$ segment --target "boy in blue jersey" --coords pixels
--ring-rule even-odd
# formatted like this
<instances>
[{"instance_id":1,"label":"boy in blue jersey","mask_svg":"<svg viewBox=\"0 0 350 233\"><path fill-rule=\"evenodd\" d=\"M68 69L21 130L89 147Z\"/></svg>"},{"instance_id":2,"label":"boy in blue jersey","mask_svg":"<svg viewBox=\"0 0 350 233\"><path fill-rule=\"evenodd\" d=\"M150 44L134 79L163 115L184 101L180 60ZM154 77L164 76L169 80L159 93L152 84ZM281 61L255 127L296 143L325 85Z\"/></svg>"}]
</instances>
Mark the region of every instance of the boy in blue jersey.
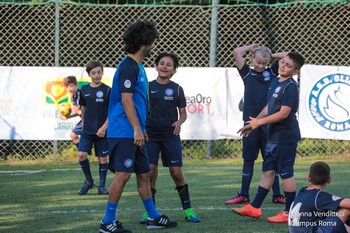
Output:
<instances>
[{"instance_id":1,"label":"boy in blue jersey","mask_svg":"<svg viewBox=\"0 0 350 233\"><path fill-rule=\"evenodd\" d=\"M160 53L155 61L156 67L158 74L157 79L149 82L149 109L146 124L147 135L149 139L146 144L151 170L151 174L150 181L153 200L155 203L156 186L156 182L158 174L158 163L160 152L163 166L168 167L172 178L175 183L181 202L184 212L184 216L187 221L194 222L201 222L199 217L191 207L191 205L188 186L182 171L182 146L180 136L181 126L185 121L187 117L186 108L186 100L183 88L178 84L170 80L175 73L179 63L178 57L172 53ZM146 223L147 217L147 213L145 213L139 223Z\"/></svg>"},{"instance_id":2,"label":"boy in blue jersey","mask_svg":"<svg viewBox=\"0 0 350 233\"><path fill-rule=\"evenodd\" d=\"M66 90L71 96L71 104L72 102L71 110L71 114L66 117L65 116L61 116L60 115L61 119L66 120L77 116L81 117L81 112L79 103L80 97L80 92L79 92L77 80L75 76L68 76L63 79L63 85L65 86ZM70 136L74 144L79 150L79 136L81 135L82 129L82 121L80 120L75 126L71 132L70 131Z\"/></svg>"},{"instance_id":3,"label":"boy in blue jersey","mask_svg":"<svg viewBox=\"0 0 350 233\"><path fill-rule=\"evenodd\" d=\"M81 87L80 94L80 99L79 103L81 108L82 124L83 126L79 146L78 158L86 179L84 185L79 192L80 195L85 195L90 189L94 187L94 181L91 174L90 165L87 155L91 150L94 145L95 153L99 160L99 181L98 194L108 194L109 190L105 186L106 177L108 169L107 158L108 160L109 150L106 135L108 120L107 118L110 93L110 87L103 83L101 81L103 74L103 65L98 61L90 61L86 66L86 71L91 79L90 83Z\"/></svg>"},{"instance_id":4,"label":"boy in blue jersey","mask_svg":"<svg viewBox=\"0 0 350 233\"><path fill-rule=\"evenodd\" d=\"M105 233L114 232L119 232L128 233L132 231L123 228L122 223L117 220L116 211L125 185L128 181L132 173L136 172L137 185L138 191L148 215L147 224L147 229L151 229L175 227L177 223L170 220L167 216L159 214L152 200L149 174L150 169L147 152L145 145L145 141L147 137L145 129L147 112L147 100L148 94L147 90L148 82L145 70L142 64L143 60L148 56L155 45L155 41L158 37L158 32L153 21L142 20L138 20L130 24L122 36L127 56L122 60L118 66L114 76L108 115L109 122L108 127L108 140L110 151L110 158L109 169L115 172L115 177L111 185L105 215L100 224L99 232Z\"/></svg>"},{"instance_id":5,"label":"boy in blue jersey","mask_svg":"<svg viewBox=\"0 0 350 233\"><path fill-rule=\"evenodd\" d=\"M267 218L268 222L273 223L288 223L288 212L296 194L296 185L294 175L294 164L296 156L297 144L301 139L296 113L298 110L299 101L298 94L298 85L292 76L298 74L304 63L304 59L299 53L291 52L279 61L279 78L272 81L268 91L268 103L256 118L250 116L245 126L238 131L242 136L246 137L254 130L263 125L267 125L267 144L262 168L263 172L262 178L256 195L251 204L247 204L242 208L231 208L235 213L254 218L260 218L262 214L261 209L262 203L271 188L275 178L275 173L279 174L283 181L284 192L286 199L285 209L275 216Z\"/></svg>"},{"instance_id":6,"label":"boy in blue jersey","mask_svg":"<svg viewBox=\"0 0 350 233\"><path fill-rule=\"evenodd\" d=\"M245 87L244 93L243 116L243 121L245 122L249 120L249 116L253 116L256 117L266 105L267 101L267 94L268 88L272 80L276 78L278 74L278 61L274 62L270 68L268 65L272 59L280 59L287 55L287 52L282 52L271 54L271 50L256 43L246 46L235 48L233 52L236 65ZM242 155L244 162L242 172L241 190L238 195L225 202L226 205L245 203L250 201L249 194L249 190L253 174L255 161L258 156L260 150L263 158L264 158L267 139L266 132L266 126L262 126L253 132L247 137L242 137ZM278 176L277 173L272 188L273 192L272 203L278 203L285 204L285 199L282 194L281 196ZM253 68L250 68L243 58L243 54L249 51L252 53L252 64Z\"/></svg>"},{"instance_id":7,"label":"boy in blue jersey","mask_svg":"<svg viewBox=\"0 0 350 233\"><path fill-rule=\"evenodd\" d=\"M330 173L330 168L326 162L316 162L311 165L309 172L308 181L311 183L309 187L302 188L299 192L291 206L289 213L289 219L288 224L290 233L304 233L325 232L329 233L333 232L342 233L350 232L350 227L345 223L349 223L350 211L350 198L341 198L324 191L326 187L332 180Z\"/></svg>"}]
</instances>

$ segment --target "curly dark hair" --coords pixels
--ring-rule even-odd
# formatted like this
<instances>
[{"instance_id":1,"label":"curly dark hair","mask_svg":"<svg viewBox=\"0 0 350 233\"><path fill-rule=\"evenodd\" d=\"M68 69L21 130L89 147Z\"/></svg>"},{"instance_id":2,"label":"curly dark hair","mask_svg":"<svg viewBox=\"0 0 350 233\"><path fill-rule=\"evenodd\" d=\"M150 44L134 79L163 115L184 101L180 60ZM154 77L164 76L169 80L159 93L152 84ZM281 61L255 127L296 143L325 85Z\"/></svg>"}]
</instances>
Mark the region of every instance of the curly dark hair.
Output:
<instances>
[{"instance_id":1,"label":"curly dark hair","mask_svg":"<svg viewBox=\"0 0 350 233\"><path fill-rule=\"evenodd\" d=\"M157 39L159 35L156 26L155 22L146 20L136 20L136 21L130 24L123 34L122 37L124 44L124 50L128 53L134 54L135 53L140 49L142 45L150 45Z\"/></svg>"}]
</instances>

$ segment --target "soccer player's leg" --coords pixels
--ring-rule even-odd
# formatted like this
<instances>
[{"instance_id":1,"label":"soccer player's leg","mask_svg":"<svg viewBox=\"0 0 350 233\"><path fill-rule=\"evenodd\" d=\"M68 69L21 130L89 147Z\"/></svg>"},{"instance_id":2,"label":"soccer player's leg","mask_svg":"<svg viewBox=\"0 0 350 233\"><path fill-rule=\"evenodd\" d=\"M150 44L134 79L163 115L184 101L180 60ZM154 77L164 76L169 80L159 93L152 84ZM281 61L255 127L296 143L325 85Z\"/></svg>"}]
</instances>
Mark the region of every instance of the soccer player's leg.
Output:
<instances>
[{"instance_id":1,"label":"soccer player's leg","mask_svg":"<svg viewBox=\"0 0 350 233\"><path fill-rule=\"evenodd\" d=\"M261 207L263 202L272 186L274 178L275 172L274 170L275 166L275 159L276 161L274 150L275 150L275 146L273 144L269 144L266 151L265 158L263 162L263 166L262 167L263 173L261 181L259 185L257 193L251 204L247 204L242 208L232 208L232 211L237 214L254 218L260 218L262 214Z\"/></svg>"},{"instance_id":2,"label":"soccer player's leg","mask_svg":"<svg viewBox=\"0 0 350 233\"><path fill-rule=\"evenodd\" d=\"M156 208L152 199L149 175L150 170L148 158L147 151L145 147L138 147L136 151L134 167L134 170L136 174L138 191L148 215L147 222L147 229L169 228L177 226L177 222L171 221L168 217L164 215L160 215Z\"/></svg>"},{"instance_id":3,"label":"soccer player's leg","mask_svg":"<svg viewBox=\"0 0 350 233\"><path fill-rule=\"evenodd\" d=\"M169 167L170 174L176 186L175 190L176 189L179 195L185 219L190 222L199 222L201 221L200 217L196 214L191 205L191 203L188 185L185 179L184 175L182 171L182 146L180 137L178 137L173 140L167 141L162 142L161 152L163 165L166 167Z\"/></svg>"},{"instance_id":4,"label":"soccer player's leg","mask_svg":"<svg viewBox=\"0 0 350 233\"><path fill-rule=\"evenodd\" d=\"M161 142L148 140L146 143L147 152L151 171L150 175L150 179L151 193L154 204L157 202L155 202L156 188L156 183L158 175L158 165L160 150L160 146ZM148 215L146 211L138 222L141 224L146 224Z\"/></svg>"},{"instance_id":5,"label":"soccer player's leg","mask_svg":"<svg viewBox=\"0 0 350 233\"><path fill-rule=\"evenodd\" d=\"M84 184L82 188L79 191L79 195L83 195L88 194L86 193L95 186L94 181L92 177L89 160L88 161L87 155L90 150L91 152L91 150L93 143L93 137L91 137L87 135L82 135L80 140L79 147L78 156L80 165L84 174L85 178Z\"/></svg>"},{"instance_id":6,"label":"soccer player's leg","mask_svg":"<svg viewBox=\"0 0 350 233\"><path fill-rule=\"evenodd\" d=\"M123 139L109 138L108 141L110 159L109 162L109 166L108 166L111 171L115 172L115 176L111 185L107 203L106 207L106 211L100 225L99 232L103 233L108 232L119 232L128 233L132 232L123 227L121 223L117 219L116 210L117 210L119 201L125 185L128 181L131 175L134 170L134 163L135 157L136 147L133 143L134 139Z\"/></svg>"},{"instance_id":7,"label":"soccer player's leg","mask_svg":"<svg viewBox=\"0 0 350 233\"><path fill-rule=\"evenodd\" d=\"M280 189L280 183L279 174L277 173L276 172L274 182L272 186L272 202L276 204L285 204L285 197L281 194ZM266 147L267 141L267 131L266 127L261 127L257 129L259 134L259 138L258 141L261 154L263 159L265 158Z\"/></svg>"},{"instance_id":8,"label":"soccer player's leg","mask_svg":"<svg viewBox=\"0 0 350 233\"><path fill-rule=\"evenodd\" d=\"M243 165L242 170L241 189L239 193L231 199L226 201L225 204L228 205L237 204L241 204L250 202L249 193L250 186L254 171L254 163L258 156L260 148L259 139L259 129L254 131L247 137L242 137L242 149Z\"/></svg>"},{"instance_id":9,"label":"soccer player's leg","mask_svg":"<svg viewBox=\"0 0 350 233\"><path fill-rule=\"evenodd\" d=\"M70 136L74 145L76 146L79 151L79 144L80 140L79 136L81 135L82 131L82 121L79 121L75 126L71 132L70 131Z\"/></svg>"},{"instance_id":10,"label":"soccer player's leg","mask_svg":"<svg viewBox=\"0 0 350 233\"><path fill-rule=\"evenodd\" d=\"M274 151L276 159L277 171L281 177L283 181L284 193L286 198L285 209L279 212L276 216L270 217L266 220L271 223L288 223L288 213L291 205L295 198L296 194L296 185L294 175L294 165L295 161L297 144L293 143L291 144L277 144Z\"/></svg>"},{"instance_id":11,"label":"soccer player's leg","mask_svg":"<svg viewBox=\"0 0 350 233\"><path fill-rule=\"evenodd\" d=\"M108 143L108 139L104 137L100 138L96 136L95 145L95 153L97 156L99 160L99 177L98 194L102 194L105 195L109 193L109 189L105 187L106 185L106 180L108 169L108 165L107 161L109 153Z\"/></svg>"}]
</instances>

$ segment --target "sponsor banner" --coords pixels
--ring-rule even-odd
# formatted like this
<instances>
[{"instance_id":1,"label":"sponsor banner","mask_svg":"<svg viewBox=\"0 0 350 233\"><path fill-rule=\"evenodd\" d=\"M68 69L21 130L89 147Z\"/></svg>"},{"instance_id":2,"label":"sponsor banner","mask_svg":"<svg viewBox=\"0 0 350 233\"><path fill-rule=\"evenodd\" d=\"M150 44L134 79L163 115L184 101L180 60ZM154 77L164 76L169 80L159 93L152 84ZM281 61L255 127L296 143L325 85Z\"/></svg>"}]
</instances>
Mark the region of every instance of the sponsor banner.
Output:
<instances>
[{"instance_id":1,"label":"sponsor banner","mask_svg":"<svg viewBox=\"0 0 350 233\"><path fill-rule=\"evenodd\" d=\"M77 77L79 87L91 81L84 68L74 67L0 67L0 74L3 81L0 87L0 139L31 140L70 140L69 133L80 119L78 116L67 120L61 120L57 110L58 104L70 102L70 98L62 82L63 78L69 75L73 75ZM183 86L186 96L188 117L182 128L181 139L206 140L212 140L226 138L238 138L236 132L242 124L241 113L238 107L243 94L237 94L237 92L244 93L241 89L242 83L236 69L214 68L179 68L172 80ZM104 68L103 82L110 86L115 72L115 68ZM154 68L147 68L146 72L150 81L156 78L156 72ZM230 72L232 77L227 77Z\"/></svg>"},{"instance_id":2,"label":"sponsor banner","mask_svg":"<svg viewBox=\"0 0 350 233\"><path fill-rule=\"evenodd\" d=\"M301 71L300 108L299 122L301 130L302 137L311 138L329 139L350 140L350 67L323 66L309 65L304 65Z\"/></svg>"},{"instance_id":3,"label":"sponsor banner","mask_svg":"<svg viewBox=\"0 0 350 233\"><path fill-rule=\"evenodd\" d=\"M78 116L67 120L62 120L58 113L58 105L65 102L70 102L70 98L62 82L63 78L69 75L73 75L77 77L78 85L81 86L88 83L90 80L84 68L67 68L45 67L0 67L0 72L3 85L0 86L0 139L31 140L70 140L69 133L80 119ZM115 69L104 69L104 77L103 82L110 85Z\"/></svg>"},{"instance_id":4,"label":"sponsor banner","mask_svg":"<svg viewBox=\"0 0 350 233\"><path fill-rule=\"evenodd\" d=\"M238 137L238 135L234 135L228 128L229 127L228 120L229 102L228 100L229 96L227 84L227 70L224 68L179 68L171 80L183 87L187 103L187 121L182 125L181 132L181 138L188 140L194 139L197 140L211 140ZM147 72L149 80L155 79L157 75L154 68Z\"/></svg>"}]
</instances>

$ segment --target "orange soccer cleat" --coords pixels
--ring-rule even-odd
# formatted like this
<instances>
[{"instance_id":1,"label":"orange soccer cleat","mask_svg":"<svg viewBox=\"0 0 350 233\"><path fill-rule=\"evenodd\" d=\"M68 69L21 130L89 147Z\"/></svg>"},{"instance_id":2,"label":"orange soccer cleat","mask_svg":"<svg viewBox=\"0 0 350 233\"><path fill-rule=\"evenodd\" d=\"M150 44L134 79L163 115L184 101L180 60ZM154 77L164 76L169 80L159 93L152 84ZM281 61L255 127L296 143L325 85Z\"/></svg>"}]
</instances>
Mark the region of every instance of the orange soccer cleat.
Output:
<instances>
[{"instance_id":1,"label":"orange soccer cleat","mask_svg":"<svg viewBox=\"0 0 350 233\"><path fill-rule=\"evenodd\" d=\"M273 223L288 223L288 214L283 210L281 210L280 213L275 216L271 217L268 217L267 220L268 222Z\"/></svg>"},{"instance_id":2,"label":"orange soccer cleat","mask_svg":"<svg viewBox=\"0 0 350 233\"><path fill-rule=\"evenodd\" d=\"M236 213L237 214L250 217L255 218L257 219L261 217L262 213L261 208L256 208L251 205L251 204L247 204L240 208L232 208L232 211Z\"/></svg>"}]
</instances>

